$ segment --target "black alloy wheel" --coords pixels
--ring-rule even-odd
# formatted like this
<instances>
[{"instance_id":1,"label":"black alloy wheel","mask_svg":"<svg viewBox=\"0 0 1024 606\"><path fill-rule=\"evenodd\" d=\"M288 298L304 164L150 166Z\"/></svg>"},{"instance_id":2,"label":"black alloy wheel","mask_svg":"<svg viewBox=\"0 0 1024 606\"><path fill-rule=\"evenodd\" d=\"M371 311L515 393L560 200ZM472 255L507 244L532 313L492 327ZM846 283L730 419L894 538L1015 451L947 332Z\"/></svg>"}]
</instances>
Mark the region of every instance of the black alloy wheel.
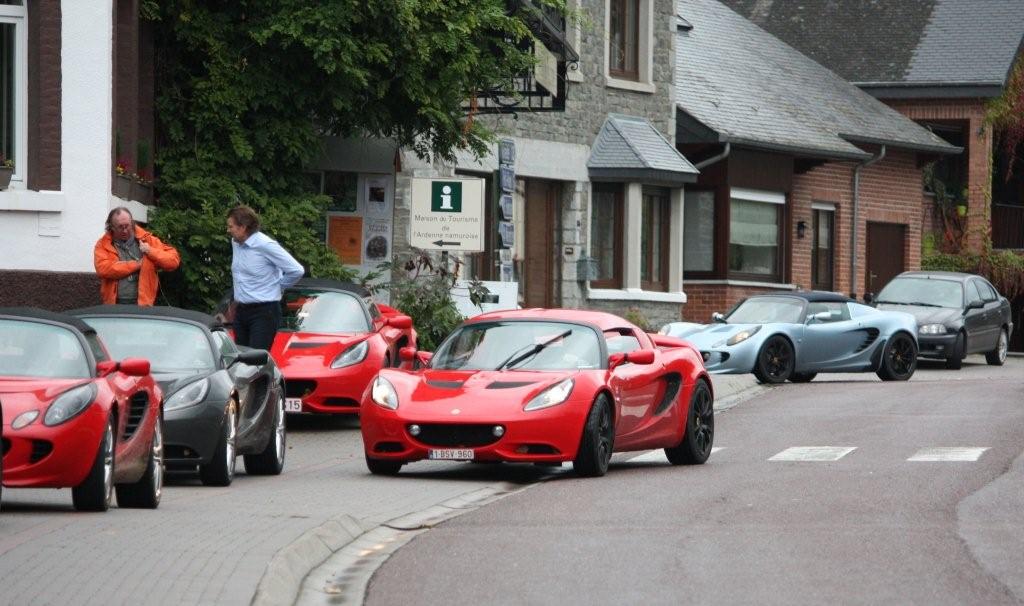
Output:
<instances>
[{"instance_id":1,"label":"black alloy wheel","mask_svg":"<svg viewBox=\"0 0 1024 606\"><path fill-rule=\"evenodd\" d=\"M793 347L788 340L780 335L775 335L766 340L758 355L753 372L758 380L763 383L777 384L785 382L789 378L793 371L795 360Z\"/></svg>"},{"instance_id":2,"label":"black alloy wheel","mask_svg":"<svg viewBox=\"0 0 1024 606\"><path fill-rule=\"evenodd\" d=\"M714 435L714 422L713 395L705 380L700 379L694 388L691 398L686 420L686 427L683 437L678 445L664 449L667 458L674 465L683 465L702 464L706 462L712 450Z\"/></svg>"},{"instance_id":3,"label":"black alloy wheel","mask_svg":"<svg viewBox=\"0 0 1024 606\"><path fill-rule=\"evenodd\" d=\"M279 475L283 470L286 453L286 427L284 407L284 386L279 384L279 390L273 408L272 431L263 450L258 453L247 454L243 456L244 465L247 473L251 475Z\"/></svg>"},{"instance_id":4,"label":"black alloy wheel","mask_svg":"<svg viewBox=\"0 0 1024 606\"><path fill-rule=\"evenodd\" d=\"M917 359L917 346L912 337L905 333L897 333L891 337L884 350L881 365L876 374L884 381L905 381L911 377L916 369Z\"/></svg>"},{"instance_id":5,"label":"black alloy wheel","mask_svg":"<svg viewBox=\"0 0 1024 606\"><path fill-rule=\"evenodd\" d=\"M613 451L614 431L611 408L607 395L601 394L595 401L588 415L577 455L574 461L574 471L579 475L585 477L598 477L606 475Z\"/></svg>"},{"instance_id":6,"label":"black alloy wheel","mask_svg":"<svg viewBox=\"0 0 1024 606\"><path fill-rule=\"evenodd\" d=\"M945 361L945 368L953 370L957 370L961 369L966 350L966 338L964 332L958 332L955 342L949 356Z\"/></svg>"},{"instance_id":7,"label":"black alloy wheel","mask_svg":"<svg viewBox=\"0 0 1024 606\"><path fill-rule=\"evenodd\" d=\"M164 474L164 461L162 431L162 420L158 418L155 425L148 456L146 469L142 477L136 482L132 484L116 485L115 490L119 507L124 508L139 508L154 509L158 507L161 499Z\"/></svg>"},{"instance_id":8,"label":"black alloy wheel","mask_svg":"<svg viewBox=\"0 0 1024 606\"><path fill-rule=\"evenodd\" d=\"M112 417L108 415L105 431L97 447L97 451L89 473L83 482L72 489L73 504L75 509L79 511L108 511L113 497L114 487L113 479L115 462L114 457L115 448L114 427Z\"/></svg>"}]
</instances>

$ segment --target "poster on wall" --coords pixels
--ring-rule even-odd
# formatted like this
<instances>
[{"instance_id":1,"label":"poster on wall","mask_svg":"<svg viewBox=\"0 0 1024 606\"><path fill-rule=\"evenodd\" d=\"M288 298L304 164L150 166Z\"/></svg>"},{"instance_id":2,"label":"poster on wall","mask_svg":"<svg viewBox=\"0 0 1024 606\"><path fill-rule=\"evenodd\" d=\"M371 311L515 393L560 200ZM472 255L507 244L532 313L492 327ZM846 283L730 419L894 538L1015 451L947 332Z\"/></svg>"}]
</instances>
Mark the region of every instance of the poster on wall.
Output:
<instances>
[{"instance_id":1,"label":"poster on wall","mask_svg":"<svg viewBox=\"0 0 1024 606\"><path fill-rule=\"evenodd\" d=\"M391 210L388 201L388 189L389 177L383 176L369 176L365 178L365 215L368 217L384 219L391 217Z\"/></svg>"},{"instance_id":2,"label":"poster on wall","mask_svg":"<svg viewBox=\"0 0 1024 606\"><path fill-rule=\"evenodd\" d=\"M362 265L363 218L356 216L330 216L328 226L328 244L335 252L343 263L347 265Z\"/></svg>"},{"instance_id":3,"label":"poster on wall","mask_svg":"<svg viewBox=\"0 0 1024 606\"><path fill-rule=\"evenodd\" d=\"M378 220L368 219L365 224L364 235L365 246L364 249L364 262L372 267L377 264L388 260L390 256L391 223L387 220Z\"/></svg>"}]
</instances>

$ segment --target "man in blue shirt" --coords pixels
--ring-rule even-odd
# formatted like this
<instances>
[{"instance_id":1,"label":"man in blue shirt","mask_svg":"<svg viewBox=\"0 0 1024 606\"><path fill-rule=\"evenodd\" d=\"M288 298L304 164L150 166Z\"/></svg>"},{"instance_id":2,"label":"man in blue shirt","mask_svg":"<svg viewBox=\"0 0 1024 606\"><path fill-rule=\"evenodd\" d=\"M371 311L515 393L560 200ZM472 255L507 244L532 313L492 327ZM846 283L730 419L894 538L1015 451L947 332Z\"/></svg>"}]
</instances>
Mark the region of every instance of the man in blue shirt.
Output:
<instances>
[{"instance_id":1,"label":"man in blue shirt","mask_svg":"<svg viewBox=\"0 0 1024 606\"><path fill-rule=\"evenodd\" d=\"M304 267L275 241L260 231L259 217L252 208L242 205L230 210L227 217L227 231L232 239L232 270L234 299L236 303L234 322L235 341L241 345L270 351L281 319L281 299L283 290L292 285L304 275Z\"/></svg>"}]
</instances>

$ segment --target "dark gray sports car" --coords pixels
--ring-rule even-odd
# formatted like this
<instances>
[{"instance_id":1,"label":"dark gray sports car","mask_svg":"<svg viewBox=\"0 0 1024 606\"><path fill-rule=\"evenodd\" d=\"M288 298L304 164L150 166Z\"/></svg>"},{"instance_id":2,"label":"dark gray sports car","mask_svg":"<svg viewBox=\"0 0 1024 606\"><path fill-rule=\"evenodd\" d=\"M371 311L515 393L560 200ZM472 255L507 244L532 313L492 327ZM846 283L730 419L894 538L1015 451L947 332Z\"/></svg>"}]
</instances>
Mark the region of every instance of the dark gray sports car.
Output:
<instances>
[{"instance_id":1,"label":"dark gray sports car","mask_svg":"<svg viewBox=\"0 0 1024 606\"><path fill-rule=\"evenodd\" d=\"M128 305L105 305L71 311L93 327L112 354L119 359L127 356L149 358L152 371L164 393L164 444L166 465L170 469L198 469L202 482L207 485L227 486L234 480L236 456L243 455L246 471L251 474L276 475L282 471L285 457L284 377L266 351L237 346L220 323L208 314L171 307L143 307Z\"/></svg>"},{"instance_id":2,"label":"dark gray sports car","mask_svg":"<svg viewBox=\"0 0 1024 606\"><path fill-rule=\"evenodd\" d=\"M918 326L919 356L944 359L947 368L960 369L965 355L973 353L984 353L989 365L1004 365L1013 328L1010 303L983 277L971 274L940 271L912 271L899 274L884 287L874 302L879 309L908 312L915 316Z\"/></svg>"}]
</instances>

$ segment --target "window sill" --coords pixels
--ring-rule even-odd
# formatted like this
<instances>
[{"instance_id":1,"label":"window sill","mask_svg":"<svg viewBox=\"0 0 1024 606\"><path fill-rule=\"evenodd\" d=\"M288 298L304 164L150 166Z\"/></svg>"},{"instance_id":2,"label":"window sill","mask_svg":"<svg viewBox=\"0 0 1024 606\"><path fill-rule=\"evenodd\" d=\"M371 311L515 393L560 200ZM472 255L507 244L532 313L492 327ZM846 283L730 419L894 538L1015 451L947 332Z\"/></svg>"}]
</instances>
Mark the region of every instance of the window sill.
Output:
<instances>
[{"instance_id":1,"label":"window sill","mask_svg":"<svg viewBox=\"0 0 1024 606\"><path fill-rule=\"evenodd\" d=\"M606 74L606 87L615 88L637 92L652 94L656 92L656 88L654 84L646 82L620 79L614 77Z\"/></svg>"},{"instance_id":2,"label":"window sill","mask_svg":"<svg viewBox=\"0 0 1024 606\"><path fill-rule=\"evenodd\" d=\"M750 287L767 288L781 290L788 290L793 291L797 290L796 285L770 282L765 282L749 280L736 280L730 279L726 280L716 279L687 279L684 277L683 281L684 285L714 285L731 286Z\"/></svg>"},{"instance_id":3,"label":"window sill","mask_svg":"<svg viewBox=\"0 0 1024 606\"><path fill-rule=\"evenodd\" d=\"M646 291L638 289L588 289L587 294L587 299L600 300L631 301L673 303L681 304L686 303L687 299L685 292L666 292Z\"/></svg>"},{"instance_id":4,"label":"window sill","mask_svg":"<svg viewBox=\"0 0 1024 606\"><path fill-rule=\"evenodd\" d=\"M40 212L62 212L65 208L66 202L65 193L58 191L38 191L18 189L8 189L0 192L0 210L5 211Z\"/></svg>"}]
</instances>

